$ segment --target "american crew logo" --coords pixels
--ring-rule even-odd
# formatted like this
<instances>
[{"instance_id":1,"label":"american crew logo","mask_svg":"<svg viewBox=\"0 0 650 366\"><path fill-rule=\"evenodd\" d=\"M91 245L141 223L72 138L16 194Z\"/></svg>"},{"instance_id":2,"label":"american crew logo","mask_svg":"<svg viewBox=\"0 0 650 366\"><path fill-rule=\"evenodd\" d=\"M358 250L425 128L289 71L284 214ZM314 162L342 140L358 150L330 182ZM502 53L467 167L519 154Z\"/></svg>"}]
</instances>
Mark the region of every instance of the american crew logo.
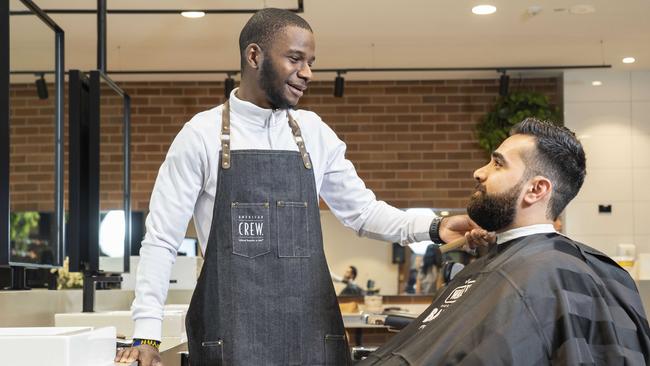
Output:
<instances>
[{"instance_id":1,"label":"american crew logo","mask_svg":"<svg viewBox=\"0 0 650 366\"><path fill-rule=\"evenodd\" d=\"M435 307L423 321L419 328L420 330L426 327L429 323L437 318L442 312L448 308L462 297L472 286L477 281L470 278L466 280L464 284L453 289L449 294L444 301L439 307Z\"/></svg>"},{"instance_id":2,"label":"american crew logo","mask_svg":"<svg viewBox=\"0 0 650 366\"><path fill-rule=\"evenodd\" d=\"M238 223L238 231L241 241L259 241L263 240L264 234L264 216L260 215L239 215L237 219Z\"/></svg>"},{"instance_id":3,"label":"american crew logo","mask_svg":"<svg viewBox=\"0 0 650 366\"><path fill-rule=\"evenodd\" d=\"M231 212L233 247L233 254L251 258L268 253L270 249L269 218L269 208L270 206L268 202L258 203L249 203L233 202L231 205Z\"/></svg>"}]
</instances>

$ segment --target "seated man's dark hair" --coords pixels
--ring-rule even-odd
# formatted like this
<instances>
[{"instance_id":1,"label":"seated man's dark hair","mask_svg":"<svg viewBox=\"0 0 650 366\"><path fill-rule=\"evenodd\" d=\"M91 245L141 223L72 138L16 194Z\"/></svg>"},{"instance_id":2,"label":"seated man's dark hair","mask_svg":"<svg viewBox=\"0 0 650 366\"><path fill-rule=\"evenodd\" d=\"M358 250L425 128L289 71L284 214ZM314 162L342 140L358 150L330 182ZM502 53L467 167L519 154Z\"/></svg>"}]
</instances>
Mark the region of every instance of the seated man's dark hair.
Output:
<instances>
[{"instance_id":1,"label":"seated man's dark hair","mask_svg":"<svg viewBox=\"0 0 650 366\"><path fill-rule=\"evenodd\" d=\"M253 43L257 44L262 48L263 52L272 42L274 37L286 27L290 26L294 26L306 29L312 32L310 25L302 18L294 13L287 10L272 8L266 8L257 12L250 18L241 31L239 39L239 44L241 59L242 72L245 64L245 51L248 46Z\"/></svg>"},{"instance_id":2,"label":"seated man's dark hair","mask_svg":"<svg viewBox=\"0 0 650 366\"><path fill-rule=\"evenodd\" d=\"M520 134L534 136L537 150L522 157L527 164L527 176L541 175L549 179L553 185L547 214L547 218L555 220L569 203L577 194L583 184L586 173L586 157L582 146L573 132L565 127L556 125L547 121L541 121L534 118L528 118L512 127L510 135Z\"/></svg>"},{"instance_id":3,"label":"seated man's dark hair","mask_svg":"<svg viewBox=\"0 0 650 366\"><path fill-rule=\"evenodd\" d=\"M357 275L357 268L354 266L350 266L350 267L352 274L352 278L353 280L356 279Z\"/></svg>"}]
</instances>

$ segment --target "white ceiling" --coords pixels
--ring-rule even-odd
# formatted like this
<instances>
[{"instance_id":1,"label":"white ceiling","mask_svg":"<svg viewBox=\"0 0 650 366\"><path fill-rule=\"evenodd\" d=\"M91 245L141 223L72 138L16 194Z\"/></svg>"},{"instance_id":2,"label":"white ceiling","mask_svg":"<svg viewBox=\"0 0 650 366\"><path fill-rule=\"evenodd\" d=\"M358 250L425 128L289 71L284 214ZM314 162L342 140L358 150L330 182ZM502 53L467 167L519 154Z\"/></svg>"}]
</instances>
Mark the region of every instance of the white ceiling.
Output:
<instances>
[{"instance_id":1,"label":"white ceiling","mask_svg":"<svg viewBox=\"0 0 650 366\"><path fill-rule=\"evenodd\" d=\"M611 64L616 70L650 70L650 0L579 0L571 1L549 0L528 1L518 0L304 0L305 11L301 14L311 25L315 32L317 56L315 68L362 67L452 67ZM108 14L108 69L237 69L239 64L238 34L251 14L210 14L200 19L187 19L177 15L126 15ZM48 28L38 24L34 17L16 16L11 18L12 69L37 69L52 67L53 44ZM96 66L96 15L52 15L52 17L66 32L66 68L90 69ZM298 6L295 0L185 0L152 1L148 0L108 0L109 9L187 8L192 9L260 8L267 6L290 8ZM496 73L349 73L347 79L405 79L463 77L495 77ZM34 0L42 8L93 8L97 2L92 0ZM471 13L471 7L480 3L490 3L498 7L497 13L486 16L478 16ZM579 4L593 5L596 12L584 15L573 14L566 9ZM175 79L221 80L223 75L183 76ZM638 61L630 66L620 63L623 56L634 56ZM541 6L541 12L533 17L527 13L527 8L533 5ZM22 8L18 0L11 0L13 10ZM330 79L333 74L317 74L316 79ZM136 79L152 79L140 76Z\"/></svg>"}]
</instances>

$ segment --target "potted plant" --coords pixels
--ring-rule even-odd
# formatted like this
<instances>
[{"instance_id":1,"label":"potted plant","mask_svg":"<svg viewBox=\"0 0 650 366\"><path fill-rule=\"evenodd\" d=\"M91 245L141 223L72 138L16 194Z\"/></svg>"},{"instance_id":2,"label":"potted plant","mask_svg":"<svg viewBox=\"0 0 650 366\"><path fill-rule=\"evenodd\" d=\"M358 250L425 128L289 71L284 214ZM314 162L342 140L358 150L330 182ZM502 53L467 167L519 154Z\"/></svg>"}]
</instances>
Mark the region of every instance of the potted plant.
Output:
<instances>
[{"instance_id":1,"label":"potted plant","mask_svg":"<svg viewBox=\"0 0 650 366\"><path fill-rule=\"evenodd\" d=\"M509 135L510 129L517 123L529 117L561 123L561 114L558 107L551 104L547 96L537 92L527 91L518 91L509 94L503 97L499 97L490 111L480 122L477 127L479 145L489 153L495 150Z\"/></svg>"}]
</instances>

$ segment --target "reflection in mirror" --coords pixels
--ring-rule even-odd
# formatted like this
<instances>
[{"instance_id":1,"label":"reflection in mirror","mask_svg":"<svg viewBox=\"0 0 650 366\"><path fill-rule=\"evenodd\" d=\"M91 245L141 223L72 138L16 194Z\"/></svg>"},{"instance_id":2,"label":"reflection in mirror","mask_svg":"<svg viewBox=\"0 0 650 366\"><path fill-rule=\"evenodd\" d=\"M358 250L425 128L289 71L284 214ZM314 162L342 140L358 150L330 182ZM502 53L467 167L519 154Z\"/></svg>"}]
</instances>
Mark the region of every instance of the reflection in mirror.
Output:
<instances>
[{"instance_id":1,"label":"reflection in mirror","mask_svg":"<svg viewBox=\"0 0 650 366\"><path fill-rule=\"evenodd\" d=\"M365 292L371 287L381 295L416 295L417 275L422 263L427 246L432 242L419 243L406 248L396 243L388 243L360 236L354 231L346 227L328 210L321 210L320 214L324 246L324 250L335 290L337 294L342 294L347 286L345 279L351 265L358 270L353 282ZM465 214L465 209L424 208L425 212L430 215L432 211L438 216L447 216ZM425 294L422 290L419 294Z\"/></svg>"},{"instance_id":2,"label":"reflection in mirror","mask_svg":"<svg viewBox=\"0 0 650 366\"><path fill-rule=\"evenodd\" d=\"M56 169L55 156L56 93L54 85L55 53L55 31L36 16L9 16L10 38L10 83L9 106L10 136L10 183L9 187L10 215L10 263L15 264L25 264L31 267L59 265L59 250L56 240L56 223L54 217L56 195L55 188L55 173ZM15 10L27 10L20 1L10 1L10 9ZM48 57L36 56L47 53ZM35 70L49 73L34 73Z\"/></svg>"},{"instance_id":3,"label":"reflection in mirror","mask_svg":"<svg viewBox=\"0 0 650 366\"><path fill-rule=\"evenodd\" d=\"M125 207L124 177L125 173L124 160L124 113L124 96L118 91L113 89L104 77L100 77L100 166L99 170L100 174L99 206L101 211L100 218L99 241L100 250L99 269L106 272L124 272L125 215L124 211Z\"/></svg>"},{"instance_id":4,"label":"reflection in mirror","mask_svg":"<svg viewBox=\"0 0 650 366\"><path fill-rule=\"evenodd\" d=\"M418 242L410 245L404 256L404 262L400 264L399 289L399 293L418 295L431 295L461 269L469 261L469 257L466 252L455 251L443 254L440 258L436 257L441 254L435 251L433 242L429 241ZM413 208L406 211L416 213L420 212L429 214L433 212L437 216L449 216L465 214L466 209L424 208Z\"/></svg>"}]
</instances>

